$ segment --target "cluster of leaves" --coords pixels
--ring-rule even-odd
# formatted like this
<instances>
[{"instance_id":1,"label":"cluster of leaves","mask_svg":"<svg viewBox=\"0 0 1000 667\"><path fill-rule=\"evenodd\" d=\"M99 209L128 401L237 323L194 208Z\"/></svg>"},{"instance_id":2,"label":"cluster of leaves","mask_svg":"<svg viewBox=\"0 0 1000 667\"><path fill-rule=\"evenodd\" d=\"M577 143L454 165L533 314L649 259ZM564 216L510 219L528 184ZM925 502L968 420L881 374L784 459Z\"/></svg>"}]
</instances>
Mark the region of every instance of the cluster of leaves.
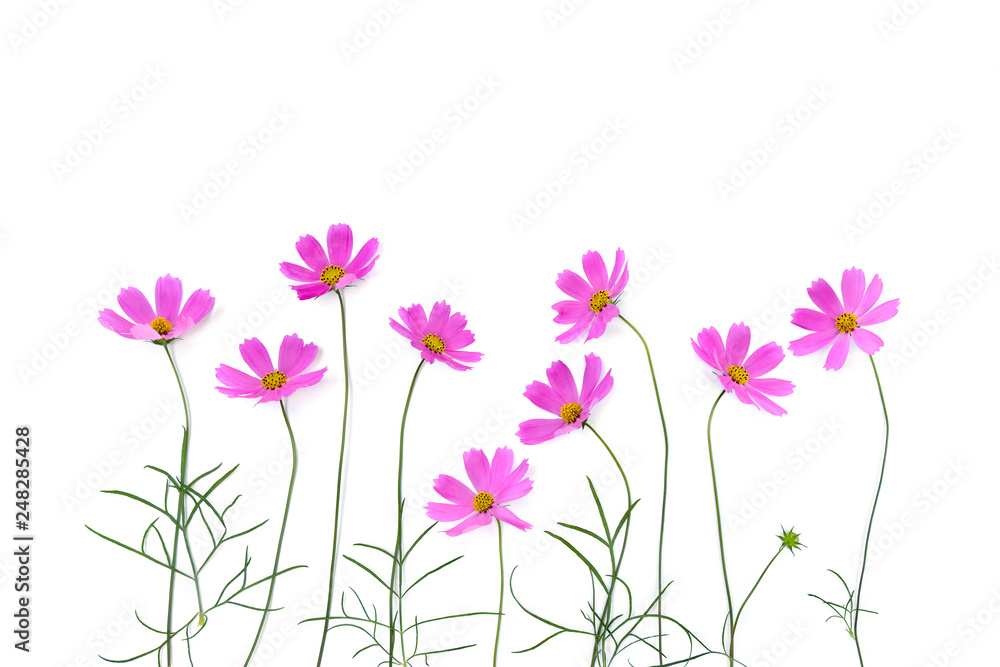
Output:
<instances>
[{"instance_id":1,"label":"cluster of leaves","mask_svg":"<svg viewBox=\"0 0 1000 667\"><path fill-rule=\"evenodd\" d=\"M239 494L220 512L209 497L239 468L235 466L212 481L210 477L223 468L221 464L181 485L177 477L155 466L145 466L165 478L165 487L162 505L126 491L107 490L102 493L123 497L140 504L159 515L146 527L136 548L87 526L88 530L107 541L193 582L198 590L199 611L178 627L168 632L144 621L136 609L135 616L141 625L156 635L159 643L150 649L125 659L112 659L101 655L105 661L115 663L128 663L155 653L159 665L164 664L163 655L170 641L182 634L190 663L194 665L191 643L206 627L210 612L230 605L259 612L266 611L237 599L247 591L276 577L303 566L290 567L258 580L250 581L249 574L251 559L249 549L245 549L242 568L222 587L212 605L205 607L202 603L200 585L203 571L223 545L251 533L264 525L264 521L242 531L231 533L226 516L239 499ZM213 546L199 564L191 549L187 549L189 569L185 570L178 555L176 560L169 549L158 524L164 517L174 529L181 531L184 541L190 546L189 533L195 528L204 528ZM183 517L176 515L170 509L179 507L176 494L183 494L186 501ZM195 487L199 484L209 485L203 493Z\"/></svg>"},{"instance_id":2,"label":"cluster of leaves","mask_svg":"<svg viewBox=\"0 0 1000 667\"><path fill-rule=\"evenodd\" d=\"M855 605L855 591L851 590L842 576L832 570L828 570L840 581L847 595L847 601L843 604L837 604L829 601L815 594L808 595L818 600L829 607L835 613L826 619L829 621L839 617L844 622L847 632L852 639L856 639L856 627L857 619L860 613L866 613L877 614L877 612L863 609L858 609Z\"/></svg>"},{"instance_id":3,"label":"cluster of leaves","mask_svg":"<svg viewBox=\"0 0 1000 667\"><path fill-rule=\"evenodd\" d=\"M627 524L639 500L634 501L624 514L612 533L602 501L592 481L588 476L588 483L602 523L603 536L583 527L566 523L558 523L562 527L588 537L607 551L611 573L604 576L585 554L586 549L579 548L566 538L550 531L545 532L563 545L586 566L591 579L591 596L586 608L579 611L587 625L582 629L547 619L527 608L517 597L513 583L514 572L511 573L510 590L518 606L529 615L555 630L535 645L515 652L519 654L532 651L561 635L576 634L590 636L593 645L591 665L607 667L628 649L638 644L652 649L657 655L657 663L665 667L686 662L713 652L682 624L671 617L657 614L653 609L666 593L671 583L667 584L640 613L636 613L631 586L619 575L626 544ZM654 632L651 636L642 629L645 621L654 621L659 619L675 625L685 634L689 644L688 657L672 662L666 662L668 658L653 642L659 636ZM627 604L623 612L614 613L613 596L616 582L626 592ZM603 599L603 606L598 610L598 591ZM696 649L704 652L695 654Z\"/></svg>"},{"instance_id":4,"label":"cluster of leaves","mask_svg":"<svg viewBox=\"0 0 1000 667\"><path fill-rule=\"evenodd\" d=\"M366 604L354 588L349 588L354 600L349 599L346 592L341 595L341 615L305 619L303 623L320 621L331 624L328 629L343 628L352 628L365 634L367 643L353 655L352 660L368 650L374 650L382 655L377 665L396 665L413 664L418 658L428 664L431 655L465 650L476 646L471 644L442 649L422 650L420 643L420 631L423 626L444 621L473 616L496 616L497 612L471 612L424 619L414 616L413 621L407 625L401 611L406 596L430 577L461 560L464 556L458 556L424 573L405 588L388 583L386 578L377 573L380 568L367 565L358 558L344 555L344 559L359 567L374 579L396 603L394 612L380 615L376 604ZM387 557L393 573L400 571L415 548L438 523L434 522L404 552L402 548L395 555L388 550L371 544L359 543L354 545ZM397 656L395 646L390 650L390 642L385 638L392 631L396 636L395 645L400 650ZM408 651L406 638L412 634L412 640ZM397 583L396 578L390 575L393 584ZM352 612L355 600L357 604L357 610Z\"/></svg>"}]
</instances>

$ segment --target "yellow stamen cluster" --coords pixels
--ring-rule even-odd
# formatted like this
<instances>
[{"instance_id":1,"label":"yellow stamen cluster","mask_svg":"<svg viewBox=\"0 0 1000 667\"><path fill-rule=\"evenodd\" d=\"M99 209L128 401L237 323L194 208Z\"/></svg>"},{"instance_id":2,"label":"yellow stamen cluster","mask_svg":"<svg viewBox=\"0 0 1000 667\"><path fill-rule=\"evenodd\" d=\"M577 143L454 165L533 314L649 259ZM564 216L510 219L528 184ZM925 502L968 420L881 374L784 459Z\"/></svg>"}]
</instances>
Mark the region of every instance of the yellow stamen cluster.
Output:
<instances>
[{"instance_id":1,"label":"yellow stamen cluster","mask_svg":"<svg viewBox=\"0 0 1000 667\"><path fill-rule=\"evenodd\" d=\"M278 389L287 383L287 377L282 371L272 371L264 376L261 381L263 387L270 389Z\"/></svg>"},{"instance_id":2,"label":"yellow stamen cluster","mask_svg":"<svg viewBox=\"0 0 1000 667\"><path fill-rule=\"evenodd\" d=\"M345 275L344 269L335 265L331 265L322 270L320 277L320 281L331 286L331 288L335 288L339 279Z\"/></svg>"},{"instance_id":3,"label":"yellow stamen cluster","mask_svg":"<svg viewBox=\"0 0 1000 667\"><path fill-rule=\"evenodd\" d=\"M423 344L432 352L440 354L445 351L445 343L440 337L434 334L428 334L422 339Z\"/></svg>"},{"instance_id":4,"label":"yellow stamen cluster","mask_svg":"<svg viewBox=\"0 0 1000 667\"><path fill-rule=\"evenodd\" d=\"M484 492L480 492L474 497L473 504L475 511L480 512L484 512L490 509L494 503L494 498L490 493Z\"/></svg>"},{"instance_id":5,"label":"yellow stamen cluster","mask_svg":"<svg viewBox=\"0 0 1000 667\"><path fill-rule=\"evenodd\" d=\"M590 308L595 313L601 312L610 302L610 295L608 291L604 290L600 290L593 295L590 300Z\"/></svg>"},{"instance_id":6,"label":"yellow stamen cluster","mask_svg":"<svg viewBox=\"0 0 1000 667\"><path fill-rule=\"evenodd\" d=\"M582 407L577 403L567 403L562 406L560 412L560 416L566 423L571 424L576 422L582 414Z\"/></svg>"},{"instance_id":7,"label":"yellow stamen cluster","mask_svg":"<svg viewBox=\"0 0 1000 667\"><path fill-rule=\"evenodd\" d=\"M162 317L157 317L149 324L156 332L162 336L171 332L173 328L172 324L169 321Z\"/></svg>"},{"instance_id":8,"label":"yellow stamen cluster","mask_svg":"<svg viewBox=\"0 0 1000 667\"><path fill-rule=\"evenodd\" d=\"M743 385L748 384L749 376L746 370L741 366L732 365L727 368L727 373L732 380L738 384Z\"/></svg>"},{"instance_id":9,"label":"yellow stamen cluster","mask_svg":"<svg viewBox=\"0 0 1000 667\"><path fill-rule=\"evenodd\" d=\"M852 313L847 313L845 312L836 318L836 328L841 333L850 333L858 326L858 319L856 315Z\"/></svg>"}]
</instances>

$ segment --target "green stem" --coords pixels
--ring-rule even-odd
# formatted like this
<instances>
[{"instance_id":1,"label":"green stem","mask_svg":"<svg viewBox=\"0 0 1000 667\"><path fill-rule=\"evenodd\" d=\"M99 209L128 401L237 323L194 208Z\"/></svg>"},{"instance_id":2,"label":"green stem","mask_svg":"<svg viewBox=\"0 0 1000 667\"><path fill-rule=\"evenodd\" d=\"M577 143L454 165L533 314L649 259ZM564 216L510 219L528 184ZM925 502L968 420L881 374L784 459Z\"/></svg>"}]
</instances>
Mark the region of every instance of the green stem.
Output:
<instances>
[{"instance_id":1,"label":"green stem","mask_svg":"<svg viewBox=\"0 0 1000 667\"><path fill-rule=\"evenodd\" d=\"M627 504L626 511L628 515L625 522L621 551L616 564L613 543L609 544L611 552L612 575L604 608L601 617L601 627L599 631L600 637L595 637L595 644L591 666L595 666L599 655L603 650L603 641L611 621L613 594L615 586L619 578L620 569L623 562L628 539L631 521L632 496L629 483L623 468L611 448L601 436L588 422L584 422L584 426L588 428L604 446L614 462L620 473L625 486L627 497Z\"/></svg>"},{"instance_id":2,"label":"green stem","mask_svg":"<svg viewBox=\"0 0 1000 667\"><path fill-rule=\"evenodd\" d=\"M164 344L164 348L173 371L179 388L185 415L185 428L182 442L179 484L183 487L186 483L187 460L191 421L187 397L179 372L169 348L169 344ZM176 573L175 569L171 569L168 593L168 605L166 634L168 638L167 643L167 663L168 667L172 664L172 650L170 641L173 618L173 607ZM178 550L184 515L186 513L184 500L185 494L178 488L178 503L177 516L178 522L175 527L170 568L176 568ZM198 589L199 608L200 614L202 609L200 593ZM197 575L197 569L193 574Z\"/></svg>"},{"instance_id":3,"label":"green stem","mask_svg":"<svg viewBox=\"0 0 1000 667\"><path fill-rule=\"evenodd\" d=\"M782 545L766 566L758 579L737 612L735 620L733 624L733 634L735 634L735 630L743 610L753 594L756 590L771 566L784 549L784 545Z\"/></svg>"},{"instance_id":4,"label":"green stem","mask_svg":"<svg viewBox=\"0 0 1000 667\"><path fill-rule=\"evenodd\" d=\"M277 545L272 575L270 581L267 599L255 639L246 660L244 667L249 665L261 637L271 605L279 566L281 549L287 524L296 475L298 459L295 439L284 402L284 400L279 401L290 439L293 458L292 468L285 507Z\"/></svg>"},{"instance_id":5,"label":"green stem","mask_svg":"<svg viewBox=\"0 0 1000 667\"><path fill-rule=\"evenodd\" d=\"M642 343L645 350L651 375L663 432L664 448L663 493L661 507L661 516L658 549L657 591L663 591L663 549L665 534L666 505L668 486L669 443L666 423L652 359L649 347L641 333L623 316L619 315L620 319L628 325L636 334ZM657 599L657 643L659 658L663 658L662 647L663 628L662 623L662 594Z\"/></svg>"},{"instance_id":6,"label":"green stem","mask_svg":"<svg viewBox=\"0 0 1000 667\"><path fill-rule=\"evenodd\" d=\"M500 592L496 636L494 650L493 667L497 667L498 654L501 628L501 623L503 612L504 588L505 581L504 576L503 551L502 540L502 523L497 519L500 574Z\"/></svg>"},{"instance_id":7,"label":"green stem","mask_svg":"<svg viewBox=\"0 0 1000 667\"><path fill-rule=\"evenodd\" d=\"M735 619L733 613L733 606L726 564L718 490L711 440L711 423L717 406L726 392L722 391L713 405L708 421L707 431L709 456L711 469L717 519L719 543L723 574L727 598L729 623L730 627L730 644L728 654L731 667L734 665L734 649Z\"/></svg>"},{"instance_id":8,"label":"green stem","mask_svg":"<svg viewBox=\"0 0 1000 667\"><path fill-rule=\"evenodd\" d=\"M858 634L858 625L862 608L861 603L862 588L867 561L868 549L876 510L884 479L888 453L889 433L889 420L883 391L873 356L869 355L877 384L885 422L885 437L884 450L880 474L865 541L864 553L857 591L853 629L853 633L861 666L864 664Z\"/></svg>"},{"instance_id":9,"label":"green stem","mask_svg":"<svg viewBox=\"0 0 1000 667\"><path fill-rule=\"evenodd\" d=\"M344 400L342 428L335 500L335 511L329 580L329 590L325 616L330 618L332 607L335 582L335 576L339 539L339 530L341 494L346 446L346 436L350 390L345 302L342 294L339 290L335 290L340 302L342 326L342 348L344 372ZM321 665L323 657L326 639L330 628L329 624L325 623L318 654L317 667Z\"/></svg>"},{"instance_id":10,"label":"green stem","mask_svg":"<svg viewBox=\"0 0 1000 667\"><path fill-rule=\"evenodd\" d=\"M414 373L404 407L400 430L397 484L397 530L392 571L390 582L389 607L389 617L388 622L390 626L389 643L389 662L392 663L396 637L396 628L394 612L395 596L399 596L399 609L398 613L401 650L403 654L401 662L404 667L406 663L405 651L402 647L403 642L402 585L403 508L402 485L405 425L416 382L420 371L426 361L421 359ZM396 585L398 574L398 593L391 588Z\"/></svg>"}]
</instances>

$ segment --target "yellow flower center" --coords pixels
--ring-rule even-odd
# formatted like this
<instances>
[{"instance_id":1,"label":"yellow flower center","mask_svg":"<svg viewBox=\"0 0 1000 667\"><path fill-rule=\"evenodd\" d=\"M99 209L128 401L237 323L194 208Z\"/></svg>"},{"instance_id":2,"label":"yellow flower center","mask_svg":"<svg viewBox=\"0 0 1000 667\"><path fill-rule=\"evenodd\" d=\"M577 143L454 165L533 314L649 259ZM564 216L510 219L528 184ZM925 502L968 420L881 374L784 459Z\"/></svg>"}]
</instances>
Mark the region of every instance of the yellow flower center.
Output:
<instances>
[{"instance_id":1,"label":"yellow flower center","mask_svg":"<svg viewBox=\"0 0 1000 667\"><path fill-rule=\"evenodd\" d=\"M858 326L858 319L856 315L852 313L847 313L845 312L836 318L836 328L841 333L850 333Z\"/></svg>"},{"instance_id":2,"label":"yellow flower center","mask_svg":"<svg viewBox=\"0 0 1000 667\"><path fill-rule=\"evenodd\" d=\"M474 497L473 505L476 512L484 512L490 509L494 503L494 498L490 493L484 492L480 492Z\"/></svg>"},{"instance_id":3,"label":"yellow flower center","mask_svg":"<svg viewBox=\"0 0 1000 667\"><path fill-rule=\"evenodd\" d=\"M338 281L345 275L345 271L340 266L332 265L327 267L321 272L320 281L331 286L331 288L335 288Z\"/></svg>"},{"instance_id":4,"label":"yellow flower center","mask_svg":"<svg viewBox=\"0 0 1000 667\"><path fill-rule=\"evenodd\" d=\"M562 406L560 412L560 416L566 423L571 424L576 422L582 414L582 407L577 403L567 403Z\"/></svg>"},{"instance_id":5,"label":"yellow flower center","mask_svg":"<svg viewBox=\"0 0 1000 667\"><path fill-rule=\"evenodd\" d=\"M263 387L270 389L277 389L283 386L287 381L286 375L280 371L272 371L264 376L261 381Z\"/></svg>"},{"instance_id":6,"label":"yellow flower center","mask_svg":"<svg viewBox=\"0 0 1000 667\"><path fill-rule=\"evenodd\" d=\"M732 380L738 384L743 385L748 384L749 376L746 370L741 366L732 365L727 368L727 373Z\"/></svg>"},{"instance_id":7,"label":"yellow flower center","mask_svg":"<svg viewBox=\"0 0 1000 667\"><path fill-rule=\"evenodd\" d=\"M610 295L606 290L602 290L595 293L590 300L590 308L595 314L600 312L610 303Z\"/></svg>"},{"instance_id":8,"label":"yellow flower center","mask_svg":"<svg viewBox=\"0 0 1000 667\"><path fill-rule=\"evenodd\" d=\"M424 337L422 343L432 352L440 354L445 351L445 343L441 338L434 334L429 334Z\"/></svg>"},{"instance_id":9,"label":"yellow flower center","mask_svg":"<svg viewBox=\"0 0 1000 667\"><path fill-rule=\"evenodd\" d=\"M172 324L169 321L162 317L157 317L149 324L159 335L165 335L171 332L173 328Z\"/></svg>"}]
</instances>

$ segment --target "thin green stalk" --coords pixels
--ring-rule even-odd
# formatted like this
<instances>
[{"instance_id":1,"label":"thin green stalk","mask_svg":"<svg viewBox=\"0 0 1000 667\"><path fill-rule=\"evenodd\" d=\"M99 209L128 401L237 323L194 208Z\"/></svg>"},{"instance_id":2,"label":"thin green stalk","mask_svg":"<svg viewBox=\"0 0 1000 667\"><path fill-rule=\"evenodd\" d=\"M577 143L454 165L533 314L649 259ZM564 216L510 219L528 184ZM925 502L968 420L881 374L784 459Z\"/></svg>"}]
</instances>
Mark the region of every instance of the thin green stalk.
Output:
<instances>
[{"instance_id":1,"label":"thin green stalk","mask_svg":"<svg viewBox=\"0 0 1000 667\"><path fill-rule=\"evenodd\" d=\"M636 334L642 343L645 350L651 375L663 432L664 446L663 493L661 507L661 516L658 549L657 591L663 591L663 549L665 534L666 505L668 485L669 443L666 423L652 359L649 347L641 333L623 316L619 315L620 319L628 325ZM658 596L657 601L657 637L658 657L662 657L662 638L663 634L662 619L662 596Z\"/></svg>"},{"instance_id":2,"label":"thin green stalk","mask_svg":"<svg viewBox=\"0 0 1000 667\"><path fill-rule=\"evenodd\" d=\"M608 544L611 549L612 567L612 577L608 587L608 592L604 608L601 616L603 629L600 633L601 637L595 637L595 646L592 658L592 667L595 665L600 652L599 647L603 645L603 639L611 620L613 597L614 588L619 578L620 569L623 562L628 539L631 521L632 496L629 483L623 468L611 448L601 436L588 422L584 422L584 426L590 429L605 447L621 474L625 486L627 497L627 504L626 511L629 515L626 517L620 556L615 564L613 544Z\"/></svg>"},{"instance_id":3,"label":"thin green stalk","mask_svg":"<svg viewBox=\"0 0 1000 667\"><path fill-rule=\"evenodd\" d=\"M344 398L343 417L335 501L335 511L329 582L329 590L325 617L331 616L335 582L335 575L339 538L339 530L341 493L346 445L346 436L350 391L345 301L342 294L339 290L335 290L340 303L342 326L342 348L344 372ZM318 654L317 667L321 665L323 657L326 639L330 628L329 624L325 623Z\"/></svg>"},{"instance_id":4,"label":"thin green stalk","mask_svg":"<svg viewBox=\"0 0 1000 667\"><path fill-rule=\"evenodd\" d=\"M394 616L394 599L398 594L399 600L399 627L402 656L401 663L405 667L406 663L405 651L402 647L403 637L403 627L402 600L403 588L402 584L403 506L402 488L403 470L404 438L406 421L417 378L425 360L421 359L414 373L404 407L400 430L400 437L398 461L397 490L397 531L392 572L390 582L389 607L389 617L388 621L390 626L389 647L389 660L391 665L395 646L396 632ZM398 573L398 593L391 588L396 585Z\"/></svg>"},{"instance_id":5,"label":"thin green stalk","mask_svg":"<svg viewBox=\"0 0 1000 667\"><path fill-rule=\"evenodd\" d=\"M883 457L878 485L875 496L866 536L864 552L856 599L853 626L853 636L856 644L860 665L864 666L858 633L858 626L862 608L861 601L862 588L867 561L868 549L876 510L884 479L888 452L889 434L889 420L884 395L873 356L869 355L877 384L885 422L885 440Z\"/></svg>"},{"instance_id":6,"label":"thin green stalk","mask_svg":"<svg viewBox=\"0 0 1000 667\"><path fill-rule=\"evenodd\" d=\"M709 454L717 519L719 543L723 574L727 598L729 623L730 627L730 644L728 655L731 667L734 665L733 641L735 632L735 619L733 613L733 605L726 565L720 508L717 482L712 451L711 434L711 425L715 410L722 398L726 392L722 391L714 403L708 420L707 433Z\"/></svg>"},{"instance_id":7,"label":"thin green stalk","mask_svg":"<svg viewBox=\"0 0 1000 667\"><path fill-rule=\"evenodd\" d=\"M493 667L497 667L498 654L500 638L501 624L503 612L504 590L505 581L504 574L502 537L502 523L497 519L498 533L499 561L500 567L500 592L498 612L496 637L495 641L493 663Z\"/></svg>"},{"instance_id":8,"label":"thin green stalk","mask_svg":"<svg viewBox=\"0 0 1000 667\"><path fill-rule=\"evenodd\" d=\"M298 458L295 439L284 402L284 400L279 401L290 439L293 457L292 468L285 507L277 545L272 576L270 580L267 599L255 639L246 660L244 667L249 665L261 637L271 605L277 577L283 540L287 524L296 475Z\"/></svg>"},{"instance_id":9,"label":"thin green stalk","mask_svg":"<svg viewBox=\"0 0 1000 667\"><path fill-rule=\"evenodd\" d=\"M737 612L735 620L733 623L733 636L730 638L731 644L734 642L735 630L743 610L753 594L756 590L771 566L786 547L782 545L766 566Z\"/></svg>"}]
</instances>

